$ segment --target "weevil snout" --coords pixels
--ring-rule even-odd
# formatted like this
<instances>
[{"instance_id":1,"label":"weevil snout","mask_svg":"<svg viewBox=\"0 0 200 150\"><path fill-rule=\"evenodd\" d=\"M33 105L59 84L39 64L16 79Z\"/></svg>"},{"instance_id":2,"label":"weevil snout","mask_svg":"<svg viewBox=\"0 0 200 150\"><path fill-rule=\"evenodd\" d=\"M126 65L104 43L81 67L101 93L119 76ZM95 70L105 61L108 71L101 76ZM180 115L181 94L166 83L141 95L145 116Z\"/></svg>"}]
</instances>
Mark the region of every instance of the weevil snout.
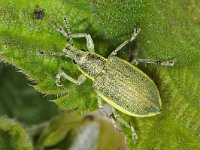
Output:
<instances>
[{"instance_id":1,"label":"weevil snout","mask_svg":"<svg viewBox=\"0 0 200 150\"><path fill-rule=\"evenodd\" d=\"M86 52L80 50L70 47L65 47L67 48L63 49L63 51L67 57L71 58L74 62L74 63L78 64L82 64L83 63L85 59L87 54L86 53Z\"/></svg>"},{"instance_id":2,"label":"weevil snout","mask_svg":"<svg viewBox=\"0 0 200 150\"><path fill-rule=\"evenodd\" d=\"M67 43L64 49L63 48L63 53L68 57L72 59L75 57L75 54L77 51L72 45L68 44Z\"/></svg>"}]
</instances>

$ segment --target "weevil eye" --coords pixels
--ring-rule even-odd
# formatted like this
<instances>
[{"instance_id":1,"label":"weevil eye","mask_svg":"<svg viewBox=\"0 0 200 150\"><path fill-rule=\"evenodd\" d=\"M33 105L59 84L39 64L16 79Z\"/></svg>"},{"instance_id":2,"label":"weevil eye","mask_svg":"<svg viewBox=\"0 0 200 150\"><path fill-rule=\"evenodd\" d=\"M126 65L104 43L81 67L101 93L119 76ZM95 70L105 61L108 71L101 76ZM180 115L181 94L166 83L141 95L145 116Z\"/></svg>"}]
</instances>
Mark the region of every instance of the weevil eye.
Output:
<instances>
[{"instance_id":1,"label":"weevil eye","mask_svg":"<svg viewBox=\"0 0 200 150\"><path fill-rule=\"evenodd\" d=\"M78 63L73 59L73 63L76 64Z\"/></svg>"},{"instance_id":2,"label":"weevil eye","mask_svg":"<svg viewBox=\"0 0 200 150\"><path fill-rule=\"evenodd\" d=\"M85 50L84 49L80 49L80 50L85 52Z\"/></svg>"}]
</instances>

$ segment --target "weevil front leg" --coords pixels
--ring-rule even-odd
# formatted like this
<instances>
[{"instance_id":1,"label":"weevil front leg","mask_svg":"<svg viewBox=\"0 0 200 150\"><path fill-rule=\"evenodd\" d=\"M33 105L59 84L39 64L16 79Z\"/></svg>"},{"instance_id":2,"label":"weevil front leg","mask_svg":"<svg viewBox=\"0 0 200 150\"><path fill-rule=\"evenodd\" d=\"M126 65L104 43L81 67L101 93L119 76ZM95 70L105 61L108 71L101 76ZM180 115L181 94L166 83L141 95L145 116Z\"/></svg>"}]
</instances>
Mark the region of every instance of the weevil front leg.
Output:
<instances>
[{"instance_id":1,"label":"weevil front leg","mask_svg":"<svg viewBox=\"0 0 200 150\"><path fill-rule=\"evenodd\" d=\"M132 125L127 122L121 118L114 107L112 107L112 112L115 118L120 122L127 127L131 129L132 134L132 138L133 138L135 145L137 143L138 139L138 137L135 131L135 130Z\"/></svg>"},{"instance_id":2,"label":"weevil front leg","mask_svg":"<svg viewBox=\"0 0 200 150\"><path fill-rule=\"evenodd\" d=\"M119 51L125 46L129 43L133 41L137 36L139 33L141 29L139 28L135 28L133 33L131 39L125 41L114 50L109 56L113 56L117 55L118 50Z\"/></svg>"},{"instance_id":3,"label":"weevil front leg","mask_svg":"<svg viewBox=\"0 0 200 150\"><path fill-rule=\"evenodd\" d=\"M56 23L57 27L56 31L61 33L64 37L68 39L68 35L61 25L57 23L57 25Z\"/></svg>"},{"instance_id":4,"label":"weevil front leg","mask_svg":"<svg viewBox=\"0 0 200 150\"><path fill-rule=\"evenodd\" d=\"M64 30L62 26L57 23L56 26L57 24L57 31L61 33L64 37L66 37L69 42L69 44L73 45L73 41L71 31L70 30L68 21L66 17L63 17L63 19L65 23L65 25L67 32Z\"/></svg>"},{"instance_id":5,"label":"weevil front leg","mask_svg":"<svg viewBox=\"0 0 200 150\"><path fill-rule=\"evenodd\" d=\"M136 64L134 65L138 65L138 63L144 63L157 64L163 66L173 66L175 62L174 60L168 60L164 61L158 60L142 59L135 59L130 63Z\"/></svg>"},{"instance_id":6,"label":"weevil front leg","mask_svg":"<svg viewBox=\"0 0 200 150\"><path fill-rule=\"evenodd\" d=\"M70 81L75 84L79 85L83 83L86 79L86 77L85 76L81 74L78 78L78 80L75 79L66 74L63 69L60 69L57 75L56 76L56 85L58 86L62 86L60 79L62 77L69 81Z\"/></svg>"},{"instance_id":7,"label":"weevil front leg","mask_svg":"<svg viewBox=\"0 0 200 150\"><path fill-rule=\"evenodd\" d=\"M86 44L87 48L90 52L94 52L94 44L92 39L90 35L90 34L83 33L71 34L71 31L70 30L68 21L66 17L64 17L64 21L66 26L67 32L65 31L61 25L57 24L57 31L59 32L71 42L72 45L73 43L73 38L86 38Z\"/></svg>"},{"instance_id":8,"label":"weevil front leg","mask_svg":"<svg viewBox=\"0 0 200 150\"><path fill-rule=\"evenodd\" d=\"M91 34L82 33L78 33L76 34L72 34L72 38L86 38L86 44L87 48L90 52L94 52L94 44L92 39L90 35Z\"/></svg>"},{"instance_id":9,"label":"weevil front leg","mask_svg":"<svg viewBox=\"0 0 200 150\"><path fill-rule=\"evenodd\" d=\"M71 34L71 37L74 38L86 38L86 43L87 49L91 52L95 52L94 49L94 44L92 39L90 35L91 34L81 33L77 33L75 34ZM67 36L67 34L61 26L60 26L58 30L57 31L61 32L66 38Z\"/></svg>"},{"instance_id":10,"label":"weevil front leg","mask_svg":"<svg viewBox=\"0 0 200 150\"><path fill-rule=\"evenodd\" d=\"M102 106L103 100L102 98L98 96L98 105L99 109L103 112L104 115L110 119L115 129L120 132L122 131L120 127L116 122L112 116L112 112L111 114L107 114L109 113L105 111L103 105Z\"/></svg>"}]
</instances>

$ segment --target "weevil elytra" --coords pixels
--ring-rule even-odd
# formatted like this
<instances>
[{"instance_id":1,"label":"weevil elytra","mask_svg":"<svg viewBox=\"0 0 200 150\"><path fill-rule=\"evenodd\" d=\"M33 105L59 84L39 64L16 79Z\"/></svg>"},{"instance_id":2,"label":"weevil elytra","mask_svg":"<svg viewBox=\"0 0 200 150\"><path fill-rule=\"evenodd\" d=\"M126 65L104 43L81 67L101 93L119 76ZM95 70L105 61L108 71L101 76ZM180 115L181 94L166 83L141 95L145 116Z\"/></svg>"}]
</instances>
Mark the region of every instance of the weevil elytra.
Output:
<instances>
[{"instance_id":1,"label":"weevil elytra","mask_svg":"<svg viewBox=\"0 0 200 150\"><path fill-rule=\"evenodd\" d=\"M137 136L134 129L132 125L120 118L115 109L124 113L131 116L138 117L147 117L156 115L160 113L162 108L161 104L161 100L159 92L154 82L142 71L132 64L133 62L137 63L141 62L148 63L153 63L161 65L169 66L173 66L174 61L162 61L156 60L136 59L131 63L117 57L116 56L117 52L121 50L125 45L134 40L139 33L140 29L134 29L134 32L130 40L127 40L118 47L106 58L99 55L94 52L94 46L93 41L90 35L83 33L75 34L71 34L68 24L67 20L64 16L64 21L66 25L67 33L58 23L57 26L58 26L57 31L63 34L68 40L65 48L61 53L49 52L40 52L40 54L63 55L72 59L75 63L78 68L82 73L77 80L71 77L64 72L64 70L60 69L56 77L56 83L58 86L62 86L60 79L62 77L78 85L82 84L85 81L86 77L90 78L94 82L93 87L96 92L98 96L98 100L99 108L111 119L114 126L118 131L120 128L116 123L112 115L108 116L106 112L104 111L102 103L103 100L112 106L113 116L120 122L131 129L135 144L137 142ZM85 52L76 48L73 43L73 38L86 38L87 47L89 51Z\"/></svg>"}]
</instances>

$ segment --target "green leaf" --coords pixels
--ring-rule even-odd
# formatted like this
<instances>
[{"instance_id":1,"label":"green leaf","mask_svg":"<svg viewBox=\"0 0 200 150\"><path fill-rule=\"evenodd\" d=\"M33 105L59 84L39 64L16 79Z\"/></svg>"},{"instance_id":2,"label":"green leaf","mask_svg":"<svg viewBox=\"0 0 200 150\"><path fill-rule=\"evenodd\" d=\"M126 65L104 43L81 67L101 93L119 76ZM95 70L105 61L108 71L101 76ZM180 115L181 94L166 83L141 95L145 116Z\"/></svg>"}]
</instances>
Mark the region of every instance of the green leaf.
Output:
<instances>
[{"instance_id":1,"label":"green leaf","mask_svg":"<svg viewBox=\"0 0 200 150\"><path fill-rule=\"evenodd\" d=\"M44 130L40 136L38 143L39 147L47 147L52 146L57 144L64 139L67 134L71 129L71 128L75 128L79 122L79 118L74 114L70 113L62 113L62 114L55 117L51 122L49 126L45 129Z\"/></svg>"},{"instance_id":2,"label":"green leaf","mask_svg":"<svg viewBox=\"0 0 200 150\"><path fill-rule=\"evenodd\" d=\"M73 112L64 112L59 115L58 115L52 119L49 125L44 129L39 138L37 146L42 149L45 148L51 148L68 149L72 150L81 149L94 150L92 149L105 150L107 149L112 150L117 150L122 144L122 137L113 127L110 121L109 123L105 118L99 116L94 113L89 113L91 114L81 117L77 117L77 114L72 111ZM112 137L112 141L108 140Z\"/></svg>"},{"instance_id":3,"label":"green leaf","mask_svg":"<svg viewBox=\"0 0 200 150\"><path fill-rule=\"evenodd\" d=\"M89 111L91 111L98 107L97 104L97 100L96 95L91 87L92 87L92 85L91 81L87 80L89 81L84 82L83 85L79 86L73 85L74 86L70 87L70 90L66 95L59 98L53 101L60 107L60 108L64 110L74 108L78 108L78 110L80 114L84 114ZM88 101L89 99L89 103Z\"/></svg>"},{"instance_id":4,"label":"green leaf","mask_svg":"<svg viewBox=\"0 0 200 150\"><path fill-rule=\"evenodd\" d=\"M14 120L6 117L0 117L0 149L5 150L13 150L11 149L20 150L33 150L32 143L32 142L30 138L22 126Z\"/></svg>"},{"instance_id":5,"label":"green leaf","mask_svg":"<svg viewBox=\"0 0 200 150\"><path fill-rule=\"evenodd\" d=\"M0 66L0 115L6 115L11 118L15 118L19 121L28 124L34 124L42 122L51 118L57 111L57 107L54 103L47 101L53 96L46 96L44 99L44 96L40 93L34 90L35 89L29 85L34 83L27 80L26 76L19 72L16 72L16 68L1 63ZM48 112L43 110L48 109Z\"/></svg>"},{"instance_id":6,"label":"green leaf","mask_svg":"<svg viewBox=\"0 0 200 150\"><path fill-rule=\"evenodd\" d=\"M142 64L138 66L153 79L159 88L163 104L163 114L149 118L132 118L122 114L123 118L132 122L139 137L139 141L137 145L132 145L131 133L129 129L124 129L128 137L129 145L130 149L199 149L200 119L199 79L200 69L199 53L200 43L200 22L199 18L200 14L200 6L198 1L168 1L154 0L150 1L144 0L135 1L129 0L103 1L91 1L81 0L75 2L71 0L67 1L49 1L41 2L37 0L29 2L23 1L8 0L7 3L1 2L0 9L1 16L0 29L0 58L9 63L11 63L21 69L31 78L38 83L35 87L38 91L49 94L65 95L54 102L64 109L79 106L79 112L84 113L97 107L94 90L93 92L91 80L78 87L64 80L65 88L60 88L55 85L55 77L59 68L63 67L67 73L76 79L80 73L70 60L58 57L35 55L39 51L61 51L66 43L66 39L62 38L53 27L53 22L58 21L61 25L62 16L66 15L69 21L72 33L81 32L88 32L94 39L96 48L98 53L106 57L109 53L123 41L130 37L134 26L139 26L142 30L136 42L118 55L127 59L131 55L136 43L140 58L165 60L168 59L176 59L176 64L172 67L165 67ZM34 13L37 5L45 12L44 18L39 20L35 18ZM85 40L76 41L75 45L79 48L85 48ZM108 39L106 41L101 39Z\"/></svg>"}]
</instances>

